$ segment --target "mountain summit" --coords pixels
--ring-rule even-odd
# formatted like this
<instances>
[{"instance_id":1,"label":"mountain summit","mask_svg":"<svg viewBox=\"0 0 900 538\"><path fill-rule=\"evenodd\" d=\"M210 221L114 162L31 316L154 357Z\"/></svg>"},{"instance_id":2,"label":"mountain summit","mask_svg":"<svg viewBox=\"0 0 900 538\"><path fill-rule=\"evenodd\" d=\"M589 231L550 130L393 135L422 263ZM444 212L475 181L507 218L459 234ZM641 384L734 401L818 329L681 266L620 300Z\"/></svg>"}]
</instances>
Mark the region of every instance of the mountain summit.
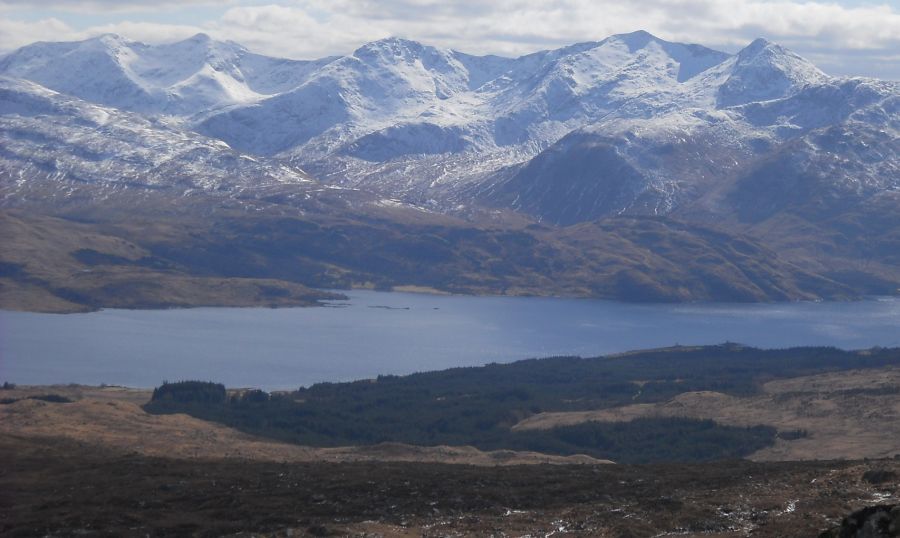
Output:
<instances>
[{"instance_id":1,"label":"mountain summit","mask_svg":"<svg viewBox=\"0 0 900 538\"><path fill-rule=\"evenodd\" d=\"M738 53L733 60L728 79L719 89L719 106L730 106L785 97L808 85L824 83L828 77L810 62L778 45L759 37Z\"/></svg>"}]
</instances>

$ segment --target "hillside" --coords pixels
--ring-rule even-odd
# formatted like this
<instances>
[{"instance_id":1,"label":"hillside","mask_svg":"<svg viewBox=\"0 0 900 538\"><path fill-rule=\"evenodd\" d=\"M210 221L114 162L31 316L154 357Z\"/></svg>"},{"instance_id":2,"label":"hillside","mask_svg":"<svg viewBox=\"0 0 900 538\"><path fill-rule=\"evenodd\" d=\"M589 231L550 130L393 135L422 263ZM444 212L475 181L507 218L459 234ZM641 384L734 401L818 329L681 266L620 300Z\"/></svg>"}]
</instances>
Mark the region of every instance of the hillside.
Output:
<instances>
[{"instance_id":1,"label":"hillside","mask_svg":"<svg viewBox=\"0 0 900 538\"><path fill-rule=\"evenodd\" d=\"M401 207L365 205L362 213L328 197L321 198L301 217L282 216L278 206L253 214L219 208L210 216L208 207L187 199L172 203L154 196L129 202L130 212L80 211L65 214L65 218L36 216L19 211L0 212L0 232L10 239L0 244L0 298L1 308L57 312L104 308L151 308L181 306L290 306L314 304L314 300L334 296L308 288L345 289L368 286L383 289L406 286L466 294L588 296L640 302L706 300L746 302L825 298L844 299L855 297L856 290L781 260L779 256L748 237L733 237L710 228L654 219L617 219L566 230L517 224L481 225Z\"/></svg>"}]
</instances>

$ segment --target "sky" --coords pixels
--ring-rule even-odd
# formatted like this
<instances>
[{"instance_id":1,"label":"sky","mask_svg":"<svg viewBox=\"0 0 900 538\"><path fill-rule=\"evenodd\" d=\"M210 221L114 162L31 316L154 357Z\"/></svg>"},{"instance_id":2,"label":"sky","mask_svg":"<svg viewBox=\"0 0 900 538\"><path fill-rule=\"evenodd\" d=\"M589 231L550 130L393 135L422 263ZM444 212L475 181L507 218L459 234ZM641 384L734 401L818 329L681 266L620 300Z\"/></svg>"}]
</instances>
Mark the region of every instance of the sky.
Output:
<instances>
[{"instance_id":1,"label":"sky","mask_svg":"<svg viewBox=\"0 0 900 538\"><path fill-rule=\"evenodd\" d=\"M757 37L765 37L801 54L832 75L870 76L900 81L900 0L529 0L216 0L0 0L0 52L6 52L35 41L62 41L83 39L110 32L148 43L172 42L203 32L217 39L236 41L257 53L305 60L351 52L364 43L392 35L469 53L513 56L584 41L596 41L613 34L644 30L669 41L697 43L728 52L736 52Z\"/></svg>"}]
</instances>

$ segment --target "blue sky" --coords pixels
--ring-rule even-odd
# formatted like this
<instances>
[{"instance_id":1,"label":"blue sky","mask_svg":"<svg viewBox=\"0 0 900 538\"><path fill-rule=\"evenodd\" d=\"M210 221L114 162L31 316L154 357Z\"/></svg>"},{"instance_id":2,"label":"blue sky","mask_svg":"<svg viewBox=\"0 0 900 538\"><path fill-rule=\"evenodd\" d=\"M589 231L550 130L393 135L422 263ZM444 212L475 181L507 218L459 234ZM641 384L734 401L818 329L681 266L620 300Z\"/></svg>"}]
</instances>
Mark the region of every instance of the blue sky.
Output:
<instances>
[{"instance_id":1,"label":"blue sky","mask_svg":"<svg viewBox=\"0 0 900 538\"><path fill-rule=\"evenodd\" d=\"M635 3L618 0L467 0L281 0L0 0L0 51L7 51L37 40L75 40L110 32L144 42L164 42L182 39L201 31L220 39L232 39L259 53L305 59L348 53L367 41L397 35L477 54L517 55L580 41L598 40L612 34L644 29L666 40L698 43L733 53L756 37L764 36L806 56L830 74L872 76L900 80L900 0L869 1L863 0L643 0Z\"/></svg>"}]
</instances>

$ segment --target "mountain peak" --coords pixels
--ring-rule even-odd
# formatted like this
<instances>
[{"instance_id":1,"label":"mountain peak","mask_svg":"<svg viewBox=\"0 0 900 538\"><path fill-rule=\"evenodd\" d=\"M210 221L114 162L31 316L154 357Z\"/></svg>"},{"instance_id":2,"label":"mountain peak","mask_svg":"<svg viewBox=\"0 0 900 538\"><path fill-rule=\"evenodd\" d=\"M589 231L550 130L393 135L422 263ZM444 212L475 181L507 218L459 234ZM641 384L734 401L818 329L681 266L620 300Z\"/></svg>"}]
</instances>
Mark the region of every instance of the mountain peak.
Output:
<instances>
[{"instance_id":1,"label":"mountain peak","mask_svg":"<svg viewBox=\"0 0 900 538\"><path fill-rule=\"evenodd\" d=\"M185 41L201 43L207 43L212 41L212 38L206 33L201 32L196 34L185 40Z\"/></svg>"},{"instance_id":2,"label":"mountain peak","mask_svg":"<svg viewBox=\"0 0 900 538\"><path fill-rule=\"evenodd\" d=\"M752 49L754 48L759 49L776 44L764 37L758 37L752 41L746 48L748 49Z\"/></svg>"},{"instance_id":3,"label":"mountain peak","mask_svg":"<svg viewBox=\"0 0 900 538\"><path fill-rule=\"evenodd\" d=\"M94 40L99 41L126 41L126 39L119 34L110 32L108 32L97 36L93 38L88 39L88 41Z\"/></svg>"},{"instance_id":4,"label":"mountain peak","mask_svg":"<svg viewBox=\"0 0 900 538\"><path fill-rule=\"evenodd\" d=\"M644 30L638 30L633 32L613 35L608 39L620 41L628 46L631 52L644 48L651 42L661 42L662 40Z\"/></svg>"},{"instance_id":5,"label":"mountain peak","mask_svg":"<svg viewBox=\"0 0 900 538\"><path fill-rule=\"evenodd\" d=\"M395 51L403 49L406 50L420 50L428 47L419 42L398 36L391 36L381 39L369 42L361 46L357 51L391 50Z\"/></svg>"},{"instance_id":6,"label":"mountain peak","mask_svg":"<svg viewBox=\"0 0 900 538\"><path fill-rule=\"evenodd\" d=\"M399 44L407 46L422 46L422 44L417 41L413 40L400 36L393 35L377 40L376 40L371 43L392 44Z\"/></svg>"},{"instance_id":7,"label":"mountain peak","mask_svg":"<svg viewBox=\"0 0 900 538\"><path fill-rule=\"evenodd\" d=\"M357 49L351 56L366 63L387 67L396 64L406 64L413 62L420 61L428 68L438 65L443 65L439 69L443 70L454 55L453 51L423 44L419 42L405 38L393 36L367 43Z\"/></svg>"},{"instance_id":8,"label":"mountain peak","mask_svg":"<svg viewBox=\"0 0 900 538\"><path fill-rule=\"evenodd\" d=\"M83 43L100 43L108 47L125 46L135 44L135 42L116 33L106 33L93 38L85 40Z\"/></svg>"},{"instance_id":9,"label":"mountain peak","mask_svg":"<svg viewBox=\"0 0 900 538\"><path fill-rule=\"evenodd\" d=\"M747 66L751 65L775 69L784 73L813 76L817 78L824 77L823 73L810 62L804 58L776 43L761 37L756 39L738 53L736 64L740 66Z\"/></svg>"},{"instance_id":10,"label":"mountain peak","mask_svg":"<svg viewBox=\"0 0 900 538\"><path fill-rule=\"evenodd\" d=\"M808 60L764 38L757 38L736 55L733 68L727 81L719 88L718 106L734 106L756 101L768 100L789 96L805 85L823 82L828 77Z\"/></svg>"},{"instance_id":11,"label":"mountain peak","mask_svg":"<svg viewBox=\"0 0 900 538\"><path fill-rule=\"evenodd\" d=\"M777 55L792 54L780 45L760 36L754 40L737 54L738 61L748 61L762 54Z\"/></svg>"},{"instance_id":12,"label":"mountain peak","mask_svg":"<svg viewBox=\"0 0 900 538\"><path fill-rule=\"evenodd\" d=\"M655 55L654 51L659 50L678 66L676 77L678 82L683 82L710 68L727 60L731 55L699 45L676 43L664 40L644 30L639 30L631 33L613 35L596 44L598 48L612 47L619 50L626 49L631 56L638 56Z\"/></svg>"},{"instance_id":13,"label":"mountain peak","mask_svg":"<svg viewBox=\"0 0 900 538\"><path fill-rule=\"evenodd\" d=\"M157 46L161 50L168 49L182 51L200 51L205 54L215 53L221 55L230 55L235 53L246 52L245 48L239 44L232 41L221 41L214 39L206 33L198 33L186 39L165 45ZM178 54L184 54L185 52L181 52ZM192 52L186 52L188 54Z\"/></svg>"}]
</instances>

